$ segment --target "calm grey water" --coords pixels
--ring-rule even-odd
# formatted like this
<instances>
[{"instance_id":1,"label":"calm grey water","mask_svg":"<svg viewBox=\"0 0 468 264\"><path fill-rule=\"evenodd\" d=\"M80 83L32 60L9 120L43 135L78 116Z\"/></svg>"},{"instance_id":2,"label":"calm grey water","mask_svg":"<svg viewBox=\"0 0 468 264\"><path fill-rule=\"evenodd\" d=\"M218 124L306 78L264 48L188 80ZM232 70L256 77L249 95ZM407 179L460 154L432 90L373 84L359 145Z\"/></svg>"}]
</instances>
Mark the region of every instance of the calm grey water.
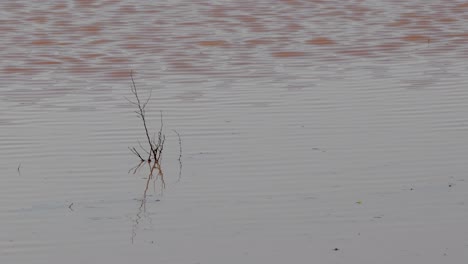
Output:
<instances>
[{"instance_id":1,"label":"calm grey water","mask_svg":"<svg viewBox=\"0 0 468 264\"><path fill-rule=\"evenodd\" d=\"M468 95L467 4L463 1L254 1L78 1L47 2L5 1L0 4L0 263L128 263L132 262L189 263L459 263L468 260L468 173ZM166 142L160 168L164 174L150 178L147 164L133 173L138 161L127 149L145 140L144 131L130 103L130 69L143 98L153 91L147 114L152 132L158 132L162 110ZM179 140L174 129L182 136L182 156L179 163Z\"/></svg>"}]
</instances>

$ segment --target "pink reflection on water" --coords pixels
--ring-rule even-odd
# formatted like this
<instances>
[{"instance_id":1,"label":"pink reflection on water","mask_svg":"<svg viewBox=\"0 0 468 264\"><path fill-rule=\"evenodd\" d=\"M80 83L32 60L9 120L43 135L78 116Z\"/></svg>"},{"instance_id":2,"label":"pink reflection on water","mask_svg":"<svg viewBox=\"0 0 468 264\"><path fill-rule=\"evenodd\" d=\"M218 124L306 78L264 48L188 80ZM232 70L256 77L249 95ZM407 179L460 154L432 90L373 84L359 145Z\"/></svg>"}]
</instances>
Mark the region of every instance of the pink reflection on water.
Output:
<instances>
[{"instance_id":1,"label":"pink reflection on water","mask_svg":"<svg viewBox=\"0 0 468 264\"><path fill-rule=\"evenodd\" d=\"M109 69L109 65L126 68L130 65L144 65L149 68L164 68L176 72L196 72L200 74L212 74L218 68L216 62L222 62L229 66L256 65L263 56L293 61L309 56L322 60L345 60L358 57L369 58L389 55L405 49L410 45L429 44L431 53L426 50L428 57L447 52L447 46L462 53L467 41L465 20L468 4L450 0L440 4L422 5L415 2L393 1L379 5L358 1L342 3L337 1L311 1L285 0L273 2L255 2L245 1L235 4L228 1L215 4L209 1L199 0L184 6L174 2L146 2L136 5L124 1L112 0L102 1L79 0L48 4L25 4L10 0L0 6L7 13L0 21L0 32L2 36L2 48L0 54L4 59L9 54L18 54L14 63L3 60L0 64L4 74L34 74L58 69L73 74L91 73L95 76L119 76L124 74L118 69ZM223 62L218 53L235 58L246 56L241 60ZM184 58L175 58L173 54L183 54ZM435 43L448 43L440 48ZM196 57L201 53L205 53L203 58ZM249 52L249 56L241 55L245 51ZM364 43L358 39L368 39Z\"/></svg>"},{"instance_id":2,"label":"pink reflection on water","mask_svg":"<svg viewBox=\"0 0 468 264\"><path fill-rule=\"evenodd\" d=\"M323 46L333 45L336 44L335 41L332 40L326 37L318 37L311 39L306 42L307 44Z\"/></svg>"},{"instance_id":3,"label":"pink reflection on water","mask_svg":"<svg viewBox=\"0 0 468 264\"><path fill-rule=\"evenodd\" d=\"M198 42L198 45L205 47L227 47L228 45L229 44L225 41L221 40L205 40L207 41L202 41Z\"/></svg>"},{"instance_id":4,"label":"pink reflection on water","mask_svg":"<svg viewBox=\"0 0 468 264\"><path fill-rule=\"evenodd\" d=\"M306 55L306 53L305 52L289 51L283 51L279 52L273 52L272 55L273 57L280 58L285 58L298 57L302 57Z\"/></svg>"}]
</instances>

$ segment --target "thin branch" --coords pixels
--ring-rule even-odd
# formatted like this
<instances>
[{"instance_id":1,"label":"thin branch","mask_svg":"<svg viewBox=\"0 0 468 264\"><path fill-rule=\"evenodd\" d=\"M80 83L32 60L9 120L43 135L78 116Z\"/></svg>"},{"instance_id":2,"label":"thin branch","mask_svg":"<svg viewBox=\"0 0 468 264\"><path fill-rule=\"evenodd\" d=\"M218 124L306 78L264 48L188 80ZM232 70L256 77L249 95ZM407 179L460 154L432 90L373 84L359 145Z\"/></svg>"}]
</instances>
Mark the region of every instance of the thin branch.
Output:
<instances>
[{"instance_id":1,"label":"thin branch","mask_svg":"<svg viewBox=\"0 0 468 264\"><path fill-rule=\"evenodd\" d=\"M151 153L146 150L141 144L139 140L138 143L141 149L147 153L149 155L148 159L150 162L151 158Z\"/></svg>"},{"instance_id":2,"label":"thin branch","mask_svg":"<svg viewBox=\"0 0 468 264\"><path fill-rule=\"evenodd\" d=\"M165 135L162 135L159 145L158 144L159 150L157 159L159 163L161 156L164 146L165 140Z\"/></svg>"},{"instance_id":3,"label":"thin branch","mask_svg":"<svg viewBox=\"0 0 468 264\"><path fill-rule=\"evenodd\" d=\"M132 101L125 96L123 97L130 103L134 105L138 106L138 104Z\"/></svg>"},{"instance_id":4,"label":"thin branch","mask_svg":"<svg viewBox=\"0 0 468 264\"><path fill-rule=\"evenodd\" d=\"M139 140L138 143L141 149L147 153L147 154L151 154L145 149L144 149Z\"/></svg>"},{"instance_id":5,"label":"thin branch","mask_svg":"<svg viewBox=\"0 0 468 264\"><path fill-rule=\"evenodd\" d=\"M145 110L146 104L148 101L147 100L145 104L142 104L139 97L138 92L133 76L133 71L131 71L130 75L132 83L131 90L134 95L136 99L136 103L134 104L138 106L138 108L137 115L141 118L145 131L146 136L151 149L151 151L154 155L155 151L149 135L145 114Z\"/></svg>"},{"instance_id":6,"label":"thin branch","mask_svg":"<svg viewBox=\"0 0 468 264\"><path fill-rule=\"evenodd\" d=\"M132 148L128 147L129 150L135 155L141 159L141 161L145 161L144 160L137 150L136 151L135 147Z\"/></svg>"},{"instance_id":7,"label":"thin branch","mask_svg":"<svg viewBox=\"0 0 468 264\"><path fill-rule=\"evenodd\" d=\"M146 106L150 100L152 95L152 87L150 90L150 93L147 99L143 105L143 109L145 109Z\"/></svg>"}]
</instances>

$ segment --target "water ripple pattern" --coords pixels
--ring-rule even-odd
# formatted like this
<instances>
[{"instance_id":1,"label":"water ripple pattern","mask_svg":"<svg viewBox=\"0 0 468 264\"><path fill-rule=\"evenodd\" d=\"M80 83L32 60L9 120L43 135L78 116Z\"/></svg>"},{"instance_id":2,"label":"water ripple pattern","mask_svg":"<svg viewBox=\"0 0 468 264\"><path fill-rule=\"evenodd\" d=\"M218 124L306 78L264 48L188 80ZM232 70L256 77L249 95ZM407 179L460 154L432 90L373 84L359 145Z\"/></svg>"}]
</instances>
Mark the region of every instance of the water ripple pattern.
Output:
<instances>
[{"instance_id":1,"label":"water ripple pattern","mask_svg":"<svg viewBox=\"0 0 468 264\"><path fill-rule=\"evenodd\" d=\"M466 160L468 137L468 4L464 1L380 1L269 0L249 1L171 0L167 1L72 0L64 1L1 1L0 8L0 263L126 263L149 260L164 263L348 263L461 263L467 259L468 181ZM142 98L153 94L146 113L152 133L159 131L161 110L167 138L162 161L163 177L150 178L146 162L136 171L137 160L127 149L145 142L144 130L127 98L132 99L130 73L132 69ZM179 163L179 140L174 130L181 135L183 153Z\"/></svg>"}]
</instances>

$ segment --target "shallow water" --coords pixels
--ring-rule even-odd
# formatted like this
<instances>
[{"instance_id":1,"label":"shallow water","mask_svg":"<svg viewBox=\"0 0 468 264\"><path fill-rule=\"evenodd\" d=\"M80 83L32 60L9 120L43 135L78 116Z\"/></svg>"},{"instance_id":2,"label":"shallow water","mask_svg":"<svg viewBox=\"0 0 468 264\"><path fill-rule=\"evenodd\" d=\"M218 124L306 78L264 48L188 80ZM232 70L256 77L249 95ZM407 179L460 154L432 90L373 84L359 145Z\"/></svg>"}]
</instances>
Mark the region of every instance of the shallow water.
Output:
<instances>
[{"instance_id":1,"label":"shallow water","mask_svg":"<svg viewBox=\"0 0 468 264\"><path fill-rule=\"evenodd\" d=\"M296 1L162 1L78 1L54 3L8 2L0 4L0 225L0 263L124 263L153 260L162 263L282 263L286 262L355 263L460 263L467 259L468 181L466 159L468 152L467 28L468 5L462 1ZM148 166L129 172L139 162L127 149L145 140L143 129L130 102L130 69L143 96L153 93L147 114L152 131L158 131L162 110L166 141L161 168L164 174L165 189L160 177L148 180ZM179 140L174 130L182 135L182 157L179 161Z\"/></svg>"}]
</instances>

